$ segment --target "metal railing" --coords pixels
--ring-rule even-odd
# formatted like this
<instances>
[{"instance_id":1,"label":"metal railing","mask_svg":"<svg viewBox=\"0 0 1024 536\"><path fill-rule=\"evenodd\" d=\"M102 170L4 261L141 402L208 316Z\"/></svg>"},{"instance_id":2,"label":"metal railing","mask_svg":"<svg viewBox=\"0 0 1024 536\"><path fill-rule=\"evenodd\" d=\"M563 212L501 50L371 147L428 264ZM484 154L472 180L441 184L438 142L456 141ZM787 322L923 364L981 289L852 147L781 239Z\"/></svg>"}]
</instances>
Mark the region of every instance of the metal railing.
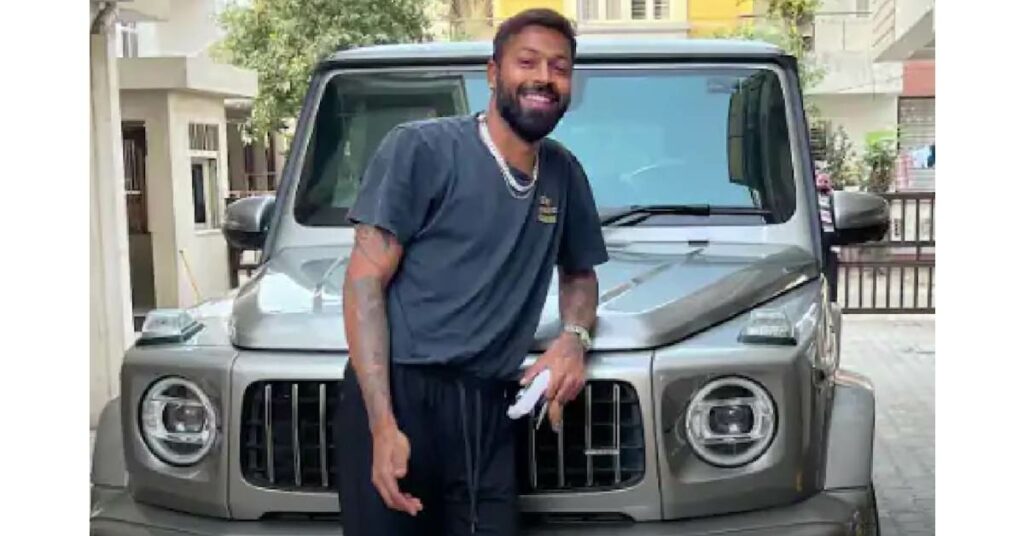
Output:
<instances>
[{"instance_id":1,"label":"metal railing","mask_svg":"<svg viewBox=\"0 0 1024 536\"><path fill-rule=\"evenodd\" d=\"M891 221L889 233L885 239L877 242L839 248L838 279L838 301L845 313L935 313L935 192L900 192L881 194L890 204Z\"/></svg>"}]
</instances>

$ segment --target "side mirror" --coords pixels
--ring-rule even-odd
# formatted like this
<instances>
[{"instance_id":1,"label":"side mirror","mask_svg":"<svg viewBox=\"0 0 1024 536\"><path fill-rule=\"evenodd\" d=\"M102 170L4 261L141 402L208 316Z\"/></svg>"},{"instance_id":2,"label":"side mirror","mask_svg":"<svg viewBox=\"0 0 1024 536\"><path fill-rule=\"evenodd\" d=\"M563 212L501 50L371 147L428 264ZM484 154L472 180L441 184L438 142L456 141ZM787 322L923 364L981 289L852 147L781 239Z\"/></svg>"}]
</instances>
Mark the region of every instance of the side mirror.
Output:
<instances>
[{"instance_id":1,"label":"side mirror","mask_svg":"<svg viewBox=\"0 0 1024 536\"><path fill-rule=\"evenodd\" d=\"M226 210L226 217L222 231L229 245L235 249L244 250L258 250L262 249L269 228L275 201L275 196L255 196L240 199L231 203Z\"/></svg>"},{"instance_id":2,"label":"side mirror","mask_svg":"<svg viewBox=\"0 0 1024 536\"><path fill-rule=\"evenodd\" d=\"M860 244L883 239L889 231L890 219L890 210L888 202L878 195L864 192L836 191L832 193L832 210L834 231L831 244L838 246Z\"/></svg>"}]
</instances>

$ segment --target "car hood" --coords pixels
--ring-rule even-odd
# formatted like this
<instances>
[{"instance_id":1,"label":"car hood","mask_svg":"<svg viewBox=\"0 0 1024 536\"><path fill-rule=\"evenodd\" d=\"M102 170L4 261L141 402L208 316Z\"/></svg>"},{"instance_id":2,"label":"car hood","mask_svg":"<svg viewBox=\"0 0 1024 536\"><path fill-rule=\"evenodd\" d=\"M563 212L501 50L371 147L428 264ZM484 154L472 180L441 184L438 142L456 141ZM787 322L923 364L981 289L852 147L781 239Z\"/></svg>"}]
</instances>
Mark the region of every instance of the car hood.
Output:
<instances>
[{"instance_id":1,"label":"car hood","mask_svg":"<svg viewBox=\"0 0 1024 536\"><path fill-rule=\"evenodd\" d=\"M764 244L697 244L677 243L645 243L609 246L610 261L597 268L600 290L597 327L594 339L594 349L621 350L650 348L677 341L743 312L817 276L818 270L815 258L805 250L791 246ZM341 288L350 246L293 248L277 251L238 292L233 304L230 329L233 344L242 348L276 350L347 351L341 308ZM542 350L559 331L557 277L553 277L536 335L536 350Z\"/></svg>"}]
</instances>

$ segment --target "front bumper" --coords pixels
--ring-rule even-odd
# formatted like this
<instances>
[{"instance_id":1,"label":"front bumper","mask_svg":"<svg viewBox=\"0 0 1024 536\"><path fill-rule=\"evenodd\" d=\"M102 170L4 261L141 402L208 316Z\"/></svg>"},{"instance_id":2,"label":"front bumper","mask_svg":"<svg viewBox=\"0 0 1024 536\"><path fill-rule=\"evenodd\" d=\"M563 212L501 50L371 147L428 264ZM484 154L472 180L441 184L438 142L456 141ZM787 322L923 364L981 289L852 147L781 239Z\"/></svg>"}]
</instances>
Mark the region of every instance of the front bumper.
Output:
<instances>
[{"instance_id":1,"label":"front bumper","mask_svg":"<svg viewBox=\"0 0 1024 536\"><path fill-rule=\"evenodd\" d=\"M858 521L869 522L870 494L868 488L821 493L797 504L743 513L677 521L615 524L581 523L548 523L524 526L523 536L549 536L579 534L586 532L587 536L619 535L640 536L707 536L727 533L731 536L852 536L859 533L857 526ZM94 505L90 520L90 534L96 536L278 536L302 534L312 536L338 536L342 534L339 521L285 520L263 521L235 521L198 516L136 503L125 489L94 489Z\"/></svg>"}]
</instances>

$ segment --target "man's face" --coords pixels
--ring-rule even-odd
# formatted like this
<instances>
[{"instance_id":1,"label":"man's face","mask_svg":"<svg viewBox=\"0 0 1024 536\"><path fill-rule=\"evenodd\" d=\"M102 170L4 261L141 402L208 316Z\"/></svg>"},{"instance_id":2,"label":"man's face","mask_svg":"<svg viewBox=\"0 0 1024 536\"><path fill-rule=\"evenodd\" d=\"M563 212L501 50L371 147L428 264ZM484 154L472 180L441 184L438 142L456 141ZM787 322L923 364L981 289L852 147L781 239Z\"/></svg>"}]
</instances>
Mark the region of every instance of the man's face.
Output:
<instances>
[{"instance_id":1,"label":"man's face","mask_svg":"<svg viewBox=\"0 0 1024 536\"><path fill-rule=\"evenodd\" d=\"M557 31L538 26L529 26L507 41L498 65L492 61L489 67L489 75L494 86L497 107L500 114L521 139L532 143L548 135L555 127L569 106L571 91L572 59L569 41Z\"/></svg>"}]
</instances>

